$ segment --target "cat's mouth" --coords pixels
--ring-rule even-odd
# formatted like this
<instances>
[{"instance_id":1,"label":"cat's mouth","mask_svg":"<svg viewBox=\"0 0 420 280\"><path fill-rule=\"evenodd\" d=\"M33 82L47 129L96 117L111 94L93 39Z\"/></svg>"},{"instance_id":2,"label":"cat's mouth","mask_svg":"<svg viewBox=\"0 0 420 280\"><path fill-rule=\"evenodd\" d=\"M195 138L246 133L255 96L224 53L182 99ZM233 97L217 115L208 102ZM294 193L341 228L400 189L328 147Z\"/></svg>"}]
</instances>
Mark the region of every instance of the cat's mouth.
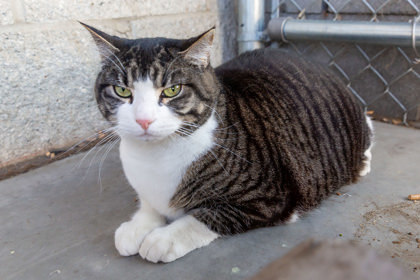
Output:
<instances>
[{"instance_id":1,"label":"cat's mouth","mask_svg":"<svg viewBox=\"0 0 420 280\"><path fill-rule=\"evenodd\" d=\"M158 135L152 134L149 132L144 132L143 134L137 135L136 134L136 138L142 141L148 142L157 141L161 140L167 136L163 135Z\"/></svg>"}]
</instances>

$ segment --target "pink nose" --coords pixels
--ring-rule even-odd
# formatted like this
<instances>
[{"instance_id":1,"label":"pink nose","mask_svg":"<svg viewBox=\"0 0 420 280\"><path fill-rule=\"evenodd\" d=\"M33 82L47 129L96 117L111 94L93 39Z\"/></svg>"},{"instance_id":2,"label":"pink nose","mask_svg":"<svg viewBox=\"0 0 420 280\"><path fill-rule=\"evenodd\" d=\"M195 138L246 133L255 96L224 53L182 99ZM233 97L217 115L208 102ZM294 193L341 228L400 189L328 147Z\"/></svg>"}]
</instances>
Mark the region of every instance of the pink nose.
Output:
<instances>
[{"instance_id":1,"label":"pink nose","mask_svg":"<svg viewBox=\"0 0 420 280\"><path fill-rule=\"evenodd\" d=\"M150 120L144 119L146 120L141 119L137 119L136 122L145 130L147 130L150 125L154 120Z\"/></svg>"}]
</instances>

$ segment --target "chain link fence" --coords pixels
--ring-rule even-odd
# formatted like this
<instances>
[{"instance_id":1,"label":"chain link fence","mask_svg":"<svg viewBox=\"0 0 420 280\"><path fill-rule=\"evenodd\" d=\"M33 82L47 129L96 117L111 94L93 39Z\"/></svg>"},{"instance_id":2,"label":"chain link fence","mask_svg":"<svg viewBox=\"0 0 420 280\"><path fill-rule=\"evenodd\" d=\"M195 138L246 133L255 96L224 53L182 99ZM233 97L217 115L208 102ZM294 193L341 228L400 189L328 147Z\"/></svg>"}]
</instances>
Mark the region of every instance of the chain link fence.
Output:
<instances>
[{"instance_id":1,"label":"chain link fence","mask_svg":"<svg viewBox=\"0 0 420 280\"><path fill-rule=\"evenodd\" d=\"M383 121L420 127L420 65L417 52L414 48L364 45L344 43L316 42L290 42L286 43L276 43L279 47L292 49L299 54L307 56L321 64L327 65L342 78L350 90L363 105L372 117ZM317 19L337 21L341 20L374 21L413 22L420 14L420 0L273 0L271 6L271 18L280 17L291 17L299 19Z\"/></svg>"}]
</instances>

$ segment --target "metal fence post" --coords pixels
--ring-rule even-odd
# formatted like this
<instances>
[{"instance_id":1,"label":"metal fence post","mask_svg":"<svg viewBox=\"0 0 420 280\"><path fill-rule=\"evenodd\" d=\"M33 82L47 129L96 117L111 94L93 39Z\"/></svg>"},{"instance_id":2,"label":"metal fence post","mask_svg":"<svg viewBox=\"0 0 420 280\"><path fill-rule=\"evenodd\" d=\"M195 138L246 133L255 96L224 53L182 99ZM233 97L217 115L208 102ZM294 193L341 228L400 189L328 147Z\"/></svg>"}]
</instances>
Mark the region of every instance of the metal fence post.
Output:
<instances>
[{"instance_id":1,"label":"metal fence post","mask_svg":"<svg viewBox=\"0 0 420 280\"><path fill-rule=\"evenodd\" d=\"M264 47L262 40L265 27L265 22L266 0L239 0L238 7L238 52L241 53L251 50Z\"/></svg>"}]
</instances>

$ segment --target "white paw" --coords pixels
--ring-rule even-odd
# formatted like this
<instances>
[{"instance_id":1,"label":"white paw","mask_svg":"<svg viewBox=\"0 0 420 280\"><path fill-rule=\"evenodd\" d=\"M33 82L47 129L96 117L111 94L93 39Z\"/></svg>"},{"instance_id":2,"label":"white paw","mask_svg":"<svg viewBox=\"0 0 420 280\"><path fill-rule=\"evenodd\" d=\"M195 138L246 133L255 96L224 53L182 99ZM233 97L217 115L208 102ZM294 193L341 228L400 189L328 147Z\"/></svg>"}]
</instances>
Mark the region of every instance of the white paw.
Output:
<instances>
[{"instance_id":1,"label":"white paw","mask_svg":"<svg viewBox=\"0 0 420 280\"><path fill-rule=\"evenodd\" d=\"M198 248L205 246L218 237L219 235L209 229L203 224L191 216L186 216L175 221L171 224L165 227L157 228L148 234L144 239L140 247L139 253L142 258L155 263L160 262L171 262Z\"/></svg>"},{"instance_id":2,"label":"white paw","mask_svg":"<svg viewBox=\"0 0 420 280\"><path fill-rule=\"evenodd\" d=\"M366 176L369 172L370 174L371 169L370 165L370 161L368 162L364 162L365 166L359 173L359 175L363 177L364 176Z\"/></svg>"},{"instance_id":3,"label":"white paw","mask_svg":"<svg viewBox=\"0 0 420 280\"><path fill-rule=\"evenodd\" d=\"M372 155L371 151L372 147L372 143L369 148L364 152L365 160L363 160L364 167L359 173L360 176L366 176L369 172L370 174L371 168L371 163Z\"/></svg>"},{"instance_id":4,"label":"white paw","mask_svg":"<svg viewBox=\"0 0 420 280\"><path fill-rule=\"evenodd\" d=\"M150 228L144 228L140 225L134 221L129 221L121 224L115 232L115 246L121 256L129 256L137 254L139 250L140 245L144 238L151 230Z\"/></svg>"},{"instance_id":5,"label":"white paw","mask_svg":"<svg viewBox=\"0 0 420 280\"><path fill-rule=\"evenodd\" d=\"M185 241L183 242L177 238L169 234L169 231L164 228L157 228L147 235L141 245L139 252L140 256L145 259L152 262L156 263L160 261L165 262L170 262L175 260L185 255L191 251L196 248L188 248L191 246L186 246Z\"/></svg>"},{"instance_id":6,"label":"white paw","mask_svg":"<svg viewBox=\"0 0 420 280\"><path fill-rule=\"evenodd\" d=\"M297 222L299 219L299 215L297 211L295 211L288 219L286 222L286 224L291 224Z\"/></svg>"}]
</instances>

